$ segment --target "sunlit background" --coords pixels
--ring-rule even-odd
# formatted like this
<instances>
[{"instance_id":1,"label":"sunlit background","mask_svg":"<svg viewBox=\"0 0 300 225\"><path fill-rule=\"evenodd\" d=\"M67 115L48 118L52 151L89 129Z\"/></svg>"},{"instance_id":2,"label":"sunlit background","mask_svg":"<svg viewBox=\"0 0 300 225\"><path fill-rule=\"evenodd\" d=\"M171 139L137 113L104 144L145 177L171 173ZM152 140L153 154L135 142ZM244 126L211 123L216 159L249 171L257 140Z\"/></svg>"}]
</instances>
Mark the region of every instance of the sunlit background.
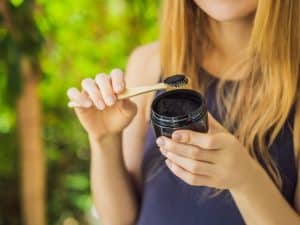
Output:
<instances>
[{"instance_id":1,"label":"sunlit background","mask_svg":"<svg viewBox=\"0 0 300 225\"><path fill-rule=\"evenodd\" d=\"M99 224L93 210L89 184L89 168L90 156L87 138L72 110L67 107L66 89L71 86L79 86L81 78L88 76L92 77L99 72L108 72L113 68L118 67L124 69L130 52L137 46L158 39L159 0L12 0L0 0L0 225L44 225L48 224L77 225Z\"/></svg>"}]
</instances>

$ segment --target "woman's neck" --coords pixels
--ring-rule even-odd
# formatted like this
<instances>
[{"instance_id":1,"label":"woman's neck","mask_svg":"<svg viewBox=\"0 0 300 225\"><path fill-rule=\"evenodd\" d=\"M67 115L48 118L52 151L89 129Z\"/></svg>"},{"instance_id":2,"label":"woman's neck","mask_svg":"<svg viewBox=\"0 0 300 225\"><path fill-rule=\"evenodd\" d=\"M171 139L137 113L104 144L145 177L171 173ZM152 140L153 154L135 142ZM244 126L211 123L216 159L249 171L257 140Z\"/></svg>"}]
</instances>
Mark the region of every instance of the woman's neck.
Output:
<instances>
[{"instance_id":1,"label":"woman's neck","mask_svg":"<svg viewBox=\"0 0 300 225\"><path fill-rule=\"evenodd\" d=\"M248 16L250 17L228 22L220 22L209 18L210 28L210 37L213 43L211 48L204 54L205 56L202 63L203 67L211 73L219 75L223 72L228 68L238 62L248 45L250 39L253 22L253 16Z\"/></svg>"}]
</instances>

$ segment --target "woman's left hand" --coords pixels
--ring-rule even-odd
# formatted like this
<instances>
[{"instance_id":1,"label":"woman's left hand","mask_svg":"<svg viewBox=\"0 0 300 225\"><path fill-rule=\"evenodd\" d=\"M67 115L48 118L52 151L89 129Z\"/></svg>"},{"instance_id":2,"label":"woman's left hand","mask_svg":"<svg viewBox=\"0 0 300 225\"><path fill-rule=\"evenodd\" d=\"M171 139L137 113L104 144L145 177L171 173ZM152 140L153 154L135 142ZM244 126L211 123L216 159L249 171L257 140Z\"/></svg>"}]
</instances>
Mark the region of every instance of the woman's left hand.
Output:
<instances>
[{"instance_id":1,"label":"woman's left hand","mask_svg":"<svg viewBox=\"0 0 300 225\"><path fill-rule=\"evenodd\" d=\"M221 189L228 189L230 190L242 188L248 180L255 176L257 165L256 161L252 158L245 147L240 143L236 137L229 132L209 114L208 117L209 129L208 133L204 133L187 130L180 130L173 132L172 139L162 136L157 139L157 143L163 155L167 157L166 163L170 170L178 177L187 183L194 186L206 186Z\"/></svg>"}]
</instances>

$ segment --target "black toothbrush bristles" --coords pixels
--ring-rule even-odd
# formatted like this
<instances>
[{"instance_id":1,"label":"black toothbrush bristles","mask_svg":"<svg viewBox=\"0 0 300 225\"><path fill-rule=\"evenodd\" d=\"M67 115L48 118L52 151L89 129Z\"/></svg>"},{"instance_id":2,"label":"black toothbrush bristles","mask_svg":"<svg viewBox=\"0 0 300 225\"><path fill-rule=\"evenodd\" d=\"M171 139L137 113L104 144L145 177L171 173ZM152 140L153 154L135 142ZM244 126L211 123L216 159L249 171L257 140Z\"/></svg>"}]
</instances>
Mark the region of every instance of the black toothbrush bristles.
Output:
<instances>
[{"instance_id":1,"label":"black toothbrush bristles","mask_svg":"<svg viewBox=\"0 0 300 225\"><path fill-rule=\"evenodd\" d=\"M163 82L168 85L172 87L178 88L184 86L188 84L188 79L185 75L181 74L177 74L166 78Z\"/></svg>"}]
</instances>

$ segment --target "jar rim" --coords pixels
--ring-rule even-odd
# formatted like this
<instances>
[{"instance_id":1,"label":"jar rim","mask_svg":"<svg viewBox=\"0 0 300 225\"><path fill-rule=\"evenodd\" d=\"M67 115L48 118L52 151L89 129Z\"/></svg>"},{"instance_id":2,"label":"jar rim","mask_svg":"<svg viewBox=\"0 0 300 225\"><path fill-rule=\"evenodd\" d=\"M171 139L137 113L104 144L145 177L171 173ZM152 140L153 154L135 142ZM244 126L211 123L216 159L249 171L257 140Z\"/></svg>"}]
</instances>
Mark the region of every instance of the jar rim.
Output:
<instances>
[{"instance_id":1,"label":"jar rim","mask_svg":"<svg viewBox=\"0 0 300 225\"><path fill-rule=\"evenodd\" d=\"M206 112L206 104L204 99L200 93L194 90L190 89L177 89L173 90L167 91L157 96L153 101L151 105L151 112L152 116L150 117L154 119L154 120L159 121L163 123L175 123L182 122L188 120L194 120L202 117L205 116ZM162 115L157 112L154 110L156 105L161 99L174 94L187 94L191 96L191 98L199 100L199 107L198 107L194 110L186 114L177 116L168 116Z\"/></svg>"}]
</instances>

